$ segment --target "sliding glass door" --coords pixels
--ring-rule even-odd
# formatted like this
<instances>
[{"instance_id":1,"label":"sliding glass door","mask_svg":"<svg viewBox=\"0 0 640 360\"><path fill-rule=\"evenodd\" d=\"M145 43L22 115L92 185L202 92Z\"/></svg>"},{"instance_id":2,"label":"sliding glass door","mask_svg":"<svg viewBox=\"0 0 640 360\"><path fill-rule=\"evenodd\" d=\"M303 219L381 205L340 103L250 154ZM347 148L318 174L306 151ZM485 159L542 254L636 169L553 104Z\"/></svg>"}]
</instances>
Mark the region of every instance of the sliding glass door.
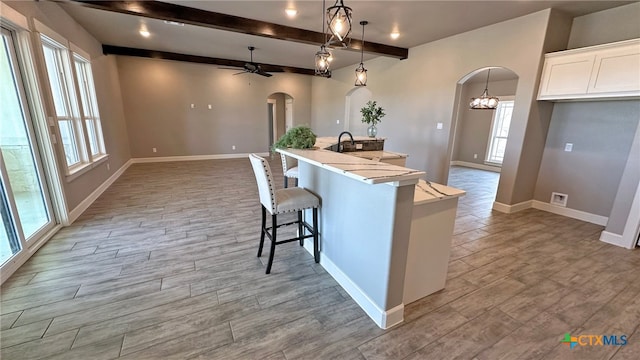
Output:
<instances>
[{"instance_id":1,"label":"sliding glass door","mask_svg":"<svg viewBox=\"0 0 640 360\"><path fill-rule=\"evenodd\" d=\"M0 264L4 263L10 258L28 246L29 242L39 238L54 226L51 205L43 175L37 144L21 78L20 68L11 31L2 28L2 48L0 52L0 109L0 214L2 218L2 224L0 228Z\"/></svg>"}]
</instances>

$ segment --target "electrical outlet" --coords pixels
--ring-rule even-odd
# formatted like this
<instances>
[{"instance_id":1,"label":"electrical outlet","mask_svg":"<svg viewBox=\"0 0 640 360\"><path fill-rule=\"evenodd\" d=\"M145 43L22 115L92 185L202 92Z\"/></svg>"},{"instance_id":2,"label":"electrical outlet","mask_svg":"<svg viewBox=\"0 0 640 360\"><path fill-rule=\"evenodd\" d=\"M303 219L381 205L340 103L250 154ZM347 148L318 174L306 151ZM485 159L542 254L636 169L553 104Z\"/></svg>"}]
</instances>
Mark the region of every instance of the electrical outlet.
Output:
<instances>
[{"instance_id":1,"label":"electrical outlet","mask_svg":"<svg viewBox=\"0 0 640 360\"><path fill-rule=\"evenodd\" d=\"M157 151L157 150L154 146L152 149L153 153L156 153Z\"/></svg>"},{"instance_id":2,"label":"electrical outlet","mask_svg":"<svg viewBox=\"0 0 640 360\"><path fill-rule=\"evenodd\" d=\"M190 104L190 108L193 109L195 108L195 104Z\"/></svg>"},{"instance_id":3,"label":"electrical outlet","mask_svg":"<svg viewBox=\"0 0 640 360\"><path fill-rule=\"evenodd\" d=\"M571 152L573 147L573 144L571 143L566 143L565 146L564 151L567 152Z\"/></svg>"},{"instance_id":4,"label":"electrical outlet","mask_svg":"<svg viewBox=\"0 0 640 360\"><path fill-rule=\"evenodd\" d=\"M436 129L443 129L443 124L442 122L438 122L436 125Z\"/></svg>"},{"instance_id":5,"label":"electrical outlet","mask_svg":"<svg viewBox=\"0 0 640 360\"><path fill-rule=\"evenodd\" d=\"M356 150L361 150L363 148L363 144L361 143L357 143L356 145L355 143Z\"/></svg>"},{"instance_id":6,"label":"electrical outlet","mask_svg":"<svg viewBox=\"0 0 640 360\"><path fill-rule=\"evenodd\" d=\"M340 120L338 118L336 121L336 124L340 124Z\"/></svg>"},{"instance_id":7,"label":"electrical outlet","mask_svg":"<svg viewBox=\"0 0 640 360\"><path fill-rule=\"evenodd\" d=\"M478 157L478 154L474 154L473 157L475 159L479 158Z\"/></svg>"},{"instance_id":8,"label":"electrical outlet","mask_svg":"<svg viewBox=\"0 0 640 360\"><path fill-rule=\"evenodd\" d=\"M211 110L212 109L212 105L210 104L208 104L208 109Z\"/></svg>"},{"instance_id":9,"label":"electrical outlet","mask_svg":"<svg viewBox=\"0 0 640 360\"><path fill-rule=\"evenodd\" d=\"M110 165L108 162L106 165L107 170L110 170Z\"/></svg>"},{"instance_id":10,"label":"electrical outlet","mask_svg":"<svg viewBox=\"0 0 640 360\"><path fill-rule=\"evenodd\" d=\"M236 146L234 145L232 145L232 150L236 150Z\"/></svg>"}]
</instances>

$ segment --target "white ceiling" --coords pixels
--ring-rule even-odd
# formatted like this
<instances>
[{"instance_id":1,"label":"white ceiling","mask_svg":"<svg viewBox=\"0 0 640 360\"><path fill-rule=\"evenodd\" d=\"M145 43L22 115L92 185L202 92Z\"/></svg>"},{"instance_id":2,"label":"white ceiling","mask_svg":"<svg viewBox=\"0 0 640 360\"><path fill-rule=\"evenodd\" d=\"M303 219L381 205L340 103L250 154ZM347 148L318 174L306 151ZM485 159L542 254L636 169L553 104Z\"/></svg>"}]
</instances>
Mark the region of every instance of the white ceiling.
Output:
<instances>
[{"instance_id":1,"label":"white ceiling","mask_svg":"<svg viewBox=\"0 0 640 360\"><path fill-rule=\"evenodd\" d=\"M627 4L632 1L548 1L544 0L522 1L375 1L344 0L345 4L353 9L354 24L358 24L362 20L369 20L365 33L365 42L369 41L408 48L551 7L569 14L574 17ZM321 44L315 46L189 25L180 26L170 25L158 20L88 8L72 3L62 3L63 8L77 21L103 44L173 52L237 60L249 60L248 45L255 46L254 62L300 67L311 69L315 53ZM249 1L237 0L233 1L165 1L180 5L321 32L322 28L322 1L317 0L311 1ZM334 51L334 69L357 64L361 54L348 50ZM287 6L299 10L295 19L289 19L284 11ZM148 38L141 37L138 32L141 26L146 26L152 35ZM362 33L360 25L354 25L353 38L360 38ZM394 29L402 33L396 41L392 40L389 35ZM365 62L375 56L365 54ZM326 7L333 5L334 1L326 1Z\"/></svg>"}]
</instances>

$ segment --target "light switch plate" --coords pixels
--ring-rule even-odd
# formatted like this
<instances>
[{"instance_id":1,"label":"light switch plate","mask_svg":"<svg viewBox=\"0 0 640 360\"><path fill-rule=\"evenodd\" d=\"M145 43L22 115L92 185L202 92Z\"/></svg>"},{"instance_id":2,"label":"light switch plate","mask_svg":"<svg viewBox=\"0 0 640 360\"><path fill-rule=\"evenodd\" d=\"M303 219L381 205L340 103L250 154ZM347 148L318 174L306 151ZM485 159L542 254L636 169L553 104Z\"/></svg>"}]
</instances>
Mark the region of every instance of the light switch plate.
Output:
<instances>
[{"instance_id":1,"label":"light switch plate","mask_svg":"<svg viewBox=\"0 0 640 360\"><path fill-rule=\"evenodd\" d=\"M571 152L573 147L573 144L571 143L566 143L565 146L564 151L567 152Z\"/></svg>"},{"instance_id":2,"label":"light switch plate","mask_svg":"<svg viewBox=\"0 0 640 360\"><path fill-rule=\"evenodd\" d=\"M436 129L443 129L443 124L442 122L438 122L436 125Z\"/></svg>"}]
</instances>

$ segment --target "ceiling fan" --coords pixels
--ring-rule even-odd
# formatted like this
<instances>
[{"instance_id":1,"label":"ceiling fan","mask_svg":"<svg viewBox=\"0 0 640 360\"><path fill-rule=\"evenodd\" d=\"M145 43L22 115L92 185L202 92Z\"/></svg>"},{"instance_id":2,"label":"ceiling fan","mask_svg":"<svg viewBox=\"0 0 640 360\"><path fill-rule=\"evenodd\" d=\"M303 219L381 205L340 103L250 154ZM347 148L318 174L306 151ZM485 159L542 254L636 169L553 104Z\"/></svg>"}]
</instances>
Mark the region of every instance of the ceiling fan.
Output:
<instances>
[{"instance_id":1,"label":"ceiling fan","mask_svg":"<svg viewBox=\"0 0 640 360\"><path fill-rule=\"evenodd\" d=\"M246 73L256 74L267 77L271 77L271 74L263 70L261 65L257 63L253 62L253 52L256 48L253 46L249 46L248 48L250 52L250 62L245 63L243 66L243 71L233 74L234 75L238 75ZM270 72L282 72L282 70L270 70ZM225 68L221 67L221 69L236 69L234 68Z\"/></svg>"}]
</instances>

